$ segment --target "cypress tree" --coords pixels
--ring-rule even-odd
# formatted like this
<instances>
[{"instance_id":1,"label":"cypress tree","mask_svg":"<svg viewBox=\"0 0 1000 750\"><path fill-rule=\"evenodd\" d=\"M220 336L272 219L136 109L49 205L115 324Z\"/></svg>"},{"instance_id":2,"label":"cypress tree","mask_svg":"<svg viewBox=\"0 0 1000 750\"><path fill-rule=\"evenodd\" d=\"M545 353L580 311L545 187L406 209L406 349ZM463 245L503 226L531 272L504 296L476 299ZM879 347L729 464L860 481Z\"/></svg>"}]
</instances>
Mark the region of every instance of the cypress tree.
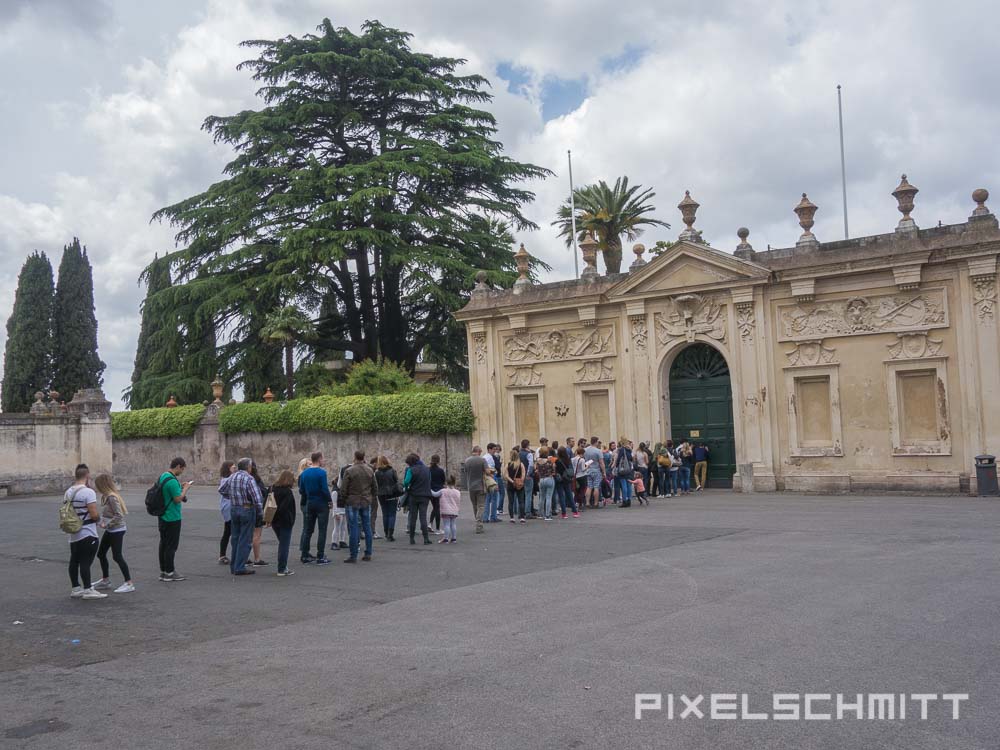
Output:
<instances>
[{"instance_id":1,"label":"cypress tree","mask_svg":"<svg viewBox=\"0 0 1000 750\"><path fill-rule=\"evenodd\" d=\"M85 249L75 237L71 245L65 246L59 268L53 315L54 354L53 359L54 370L52 384L68 402L78 390L85 388L97 388L103 384L102 374L106 366L99 358L97 347L97 322L95 318L92 269Z\"/></svg>"},{"instance_id":2,"label":"cypress tree","mask_svg":"<svg viewBox=\"0 0 1000 750\"><path fill-rule=\"evenodd\" d=\"M50 386L52 371L52 331L53 277L51 265L45 254L36 252L27 258L20 272L13 310L7 324L7 338L4 357L4 372L0 412L28 412L36 391L46 391Z\"/></svg>"},{"instance_id":3,"label":"cypress tree","mask_svg":"<svg viewBox=\"0 0 1000 750\"><path fill-rule=\"evenodd\" d=\"M149 408L162 405L166 401L160 399L159 389L154 384L156 379L169 373L177 366L181 348L176 316L157 307L155 296L172 285L169 264L165 259L156 258L143 275L147 285L147 294L141 306L141 324L130 387L124 393L124 399L131 409Z\"/></svg>"}]
</instances>

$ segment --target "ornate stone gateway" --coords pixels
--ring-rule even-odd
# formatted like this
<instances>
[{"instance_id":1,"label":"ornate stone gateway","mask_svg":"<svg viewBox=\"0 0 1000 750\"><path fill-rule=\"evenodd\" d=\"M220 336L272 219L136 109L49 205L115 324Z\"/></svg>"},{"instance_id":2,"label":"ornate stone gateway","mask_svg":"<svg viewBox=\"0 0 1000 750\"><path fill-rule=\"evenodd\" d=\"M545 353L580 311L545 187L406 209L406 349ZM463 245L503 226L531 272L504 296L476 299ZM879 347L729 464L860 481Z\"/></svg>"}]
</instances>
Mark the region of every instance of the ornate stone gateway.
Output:
<instances>
[{"instance_id":1,"label":"ornate stone gateway","mask_svg":"<svg viewBox=\"0 0 1000 750\"><path fill-rule=\"evenodd\" d=\"M669 370L670 418L670 433L673 439L688 437L694 444L704 440L711 452L707 484L712 487L730 487L735 469L735 447L731 381L728 365L718 350L704 343L696 343L687 347L677 356Z\"/></svg>"}]
</instances>

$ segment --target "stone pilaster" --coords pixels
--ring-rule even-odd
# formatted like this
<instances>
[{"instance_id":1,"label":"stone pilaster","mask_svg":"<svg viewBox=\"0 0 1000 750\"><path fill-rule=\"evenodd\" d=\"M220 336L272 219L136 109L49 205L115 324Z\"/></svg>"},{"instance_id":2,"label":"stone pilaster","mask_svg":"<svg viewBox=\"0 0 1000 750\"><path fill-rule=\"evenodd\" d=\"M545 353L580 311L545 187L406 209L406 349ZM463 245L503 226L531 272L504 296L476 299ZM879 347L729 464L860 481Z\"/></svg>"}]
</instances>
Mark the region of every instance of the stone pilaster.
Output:
<instances>
[{"instance_id":1,"label":"stone pilaster","mask_svg":"<svg viewBox=\"0 0 1000 750\"><path fill-rule=\"evenodd\" d=\"M70 403L66 405L67 413L77 415L79 419L79 431L80 463L87 464L93 476L104 472L113 473L113 457L110 412L111 404L100 389L83 389L75 393Z\"/></svg>"}]
</instances>

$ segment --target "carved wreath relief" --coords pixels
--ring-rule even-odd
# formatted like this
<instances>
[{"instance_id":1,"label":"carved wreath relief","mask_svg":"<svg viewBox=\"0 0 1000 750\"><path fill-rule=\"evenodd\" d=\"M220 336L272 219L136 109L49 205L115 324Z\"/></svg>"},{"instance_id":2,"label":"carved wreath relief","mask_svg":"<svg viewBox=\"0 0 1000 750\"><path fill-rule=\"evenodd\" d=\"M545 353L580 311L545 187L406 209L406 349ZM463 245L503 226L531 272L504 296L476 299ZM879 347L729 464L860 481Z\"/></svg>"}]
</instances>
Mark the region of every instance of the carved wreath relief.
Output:
<instances>
[{"instance_id":1,"label":"carved wreath relief","mask_svg":"<svg viewBox=\"0 0 1000 750\"><path fill-rule=\"evenodd\" d=\"M803 341L796 344L794 349L785 353L789 361L789 365L794 367L823 365L836 363L836 349L823 346L822 339L812 341Z\"/></svg>"},{"instance_id":2,"label":"carved wreath relief","mask_svg":"<svg viewBox=\"0 0 1000 750\"><path fill-rule=\"evenodd\" d=\"M510 336L503 340L503 358L505 363L527 363L558 361L614 353L614 332L612 327L595 327L587 330L562 332L554 331L543 333L523 333Z\"/></svg>"},{"instance_id":3,"label":"carved wreath relief","mask_svg":"<svg viewBox=\"0 0 1000 750\"><path fill-rule=\"evenodd\" d=\"M938 289L914 294L904 294L861 296L815 303L801 303L781 308L779 316L781 340L815 339L829 336L856 335L907 330L916 328L947 327L946 299L943 290Z\"/></svg>"},{"instance_id":4,"label":"carved wreath relief","mask_svg":"<svg viewBox=\"0 0 1000 750\"><path fill-rule=\"evenodd\" d=\"M700 334L724 343L726 338L726 320L723 314L724 306L718 303L714 297L697 294L682 294L667 299L668 311L655 313L654 322L657 339L661 345L665 345L675 338L684 337L689 341L694 341L696 336Z\"/></svg>"}]
</instances>

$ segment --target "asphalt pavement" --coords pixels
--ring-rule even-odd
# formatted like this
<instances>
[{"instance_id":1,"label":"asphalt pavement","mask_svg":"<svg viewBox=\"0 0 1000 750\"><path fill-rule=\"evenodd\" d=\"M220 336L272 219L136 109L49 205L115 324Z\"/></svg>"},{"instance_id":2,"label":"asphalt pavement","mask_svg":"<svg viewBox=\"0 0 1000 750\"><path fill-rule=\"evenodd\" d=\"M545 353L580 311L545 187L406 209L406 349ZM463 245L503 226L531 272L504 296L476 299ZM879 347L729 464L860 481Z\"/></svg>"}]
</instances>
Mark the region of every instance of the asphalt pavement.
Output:
<instances>
[{"instance_id":1,"label":"asphalt pavement","mask_svg":"<svg viewBox=\"0 0 1000 750\"><path fill-rule=\"evenodd\" d=\"M346 566L337 551L330 566L302 566L293 553L294 577L276 577L274 534L265 529L264 557L272 564L238 580L216 562L221 527L214 492L194 489L184 515L177 565L186 582L157 582L156 521L144 513L141 489L130 493L126 553L138 591L98 601L71 600L66 569L69 544L57 525L57 496L0 500L0 747L7 748L426 748L946 748L956 750L1000 747L1000 498L744 495L720 491L654 501L652 506L588 511L579 519L488 524L484 535L473 534L470 504L464 498L456 545L376 541L374 561ZM907 718L886 720L831 717L837 695L893 694L906 696ZM804 695L813 693L813 720L775 721L774 693L795 695L804 715ZM968 694L954 720L950 703L938 698L922 721L913 694ZM661 707L634 719L636 694L661 695ZM768 719L739 719L743 694L750 712ZM682 694L697 707L681 719ZM713 693L720 718L710 718Z\"/></svg>"}]
</instances>

